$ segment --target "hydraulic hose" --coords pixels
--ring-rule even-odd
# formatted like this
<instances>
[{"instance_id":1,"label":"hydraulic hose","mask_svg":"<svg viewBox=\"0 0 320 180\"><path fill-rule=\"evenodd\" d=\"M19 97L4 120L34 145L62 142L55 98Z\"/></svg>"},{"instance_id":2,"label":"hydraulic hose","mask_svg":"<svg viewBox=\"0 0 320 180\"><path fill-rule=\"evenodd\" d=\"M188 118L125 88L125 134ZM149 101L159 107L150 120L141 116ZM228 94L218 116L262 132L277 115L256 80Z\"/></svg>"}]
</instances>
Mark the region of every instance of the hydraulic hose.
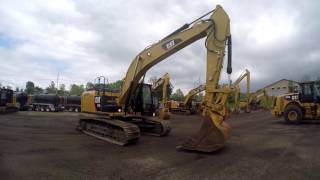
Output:
<instances>
[{"instance_id":1,"label":"hydraulic hose","mask_svg":"<svg viewBox=\"0 0 320 180\"><path fill-rule=\"evenodd\" d=\"M232 73L232 40L231 36L232 35L228 36L227 42L228 48L228 58L227 69L227 73L230 74Z\"/></svg>"}]
</instances>

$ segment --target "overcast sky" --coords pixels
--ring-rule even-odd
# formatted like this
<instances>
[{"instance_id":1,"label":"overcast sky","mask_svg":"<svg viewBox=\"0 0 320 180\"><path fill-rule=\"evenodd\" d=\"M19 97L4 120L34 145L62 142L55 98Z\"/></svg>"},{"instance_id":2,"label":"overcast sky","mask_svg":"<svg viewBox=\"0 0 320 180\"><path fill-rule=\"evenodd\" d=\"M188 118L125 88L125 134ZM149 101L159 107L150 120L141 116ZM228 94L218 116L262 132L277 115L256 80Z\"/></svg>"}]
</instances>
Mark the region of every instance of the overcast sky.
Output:
<instances>
[{"instance_id":1,"label":"overcast sky","mask_svg":"<svg viewBox=\"0 0 320 180\"><path fill-rule=\"evenodd\" d=\"M111 82L123 78L130 63L135 56L147 46L159 40L184 24L213 9L217 4L221 4L230 16L233 41L233 72L232 79L236 79L247 67L251 72L253 91L282 78L300 80L308 76L312 78L320 77L320 50L319 46L320 40L319 34L320 30L320 1L283 0L275 1L263 0L251 1L247 0L235 1L155 0L120 0L116 1L98 0L57 0L53 1L33 0L0 0L0 82L5 85L24 87L26 81L31 80L38 86L47 87L51 81L56 81L57 74L60 74L60 82L68 86L73 83L85 83L93 80L96 76L105 75ZM159 77L167 72L171 74L173 87L186 91L205 81L205 67L206 61L204 41L200 40L177 53L153 68L147 73L147 77L155 76ZM226 80L227 76L224 69L222 76L222 82Z\"/></svg>"}]
</instances>

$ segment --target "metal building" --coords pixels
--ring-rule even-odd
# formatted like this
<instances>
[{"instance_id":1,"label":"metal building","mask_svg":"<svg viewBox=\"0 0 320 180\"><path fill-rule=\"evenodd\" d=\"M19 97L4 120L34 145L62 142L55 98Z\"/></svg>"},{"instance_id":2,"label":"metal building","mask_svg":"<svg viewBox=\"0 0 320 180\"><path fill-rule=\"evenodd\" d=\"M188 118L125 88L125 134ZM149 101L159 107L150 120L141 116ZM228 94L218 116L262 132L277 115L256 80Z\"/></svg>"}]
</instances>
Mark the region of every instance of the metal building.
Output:
<instances>
[{"instance_id":1,"label":"metal building","mask_svg":"<svg viewBox=\"0 0 320 180\"><path fill-rule=\"evenodd\" d=\"M292 92L298 89L298 82L291 80L286 79L282 79L280 80L275 82L271 84L266 86L263 88L266 92L268 96L277 96L290 92Z\"/></svg>"}]
</instances>

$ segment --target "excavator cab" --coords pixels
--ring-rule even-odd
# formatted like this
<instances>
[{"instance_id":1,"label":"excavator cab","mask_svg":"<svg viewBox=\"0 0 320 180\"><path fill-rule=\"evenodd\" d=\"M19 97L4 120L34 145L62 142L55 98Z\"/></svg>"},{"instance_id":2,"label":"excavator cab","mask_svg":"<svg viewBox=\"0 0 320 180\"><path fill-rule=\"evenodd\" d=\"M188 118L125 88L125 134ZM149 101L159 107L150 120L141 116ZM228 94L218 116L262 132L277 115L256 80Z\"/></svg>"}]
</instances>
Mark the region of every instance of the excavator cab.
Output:
<instances>
[{"instance_id":1,"label":"excavator cab","mask_svg":"<svg viewBox=\"0 0 320 180\"><path fill-rule=\"evenodd\" d=\"M141 115L149 116L153 116L153 115L155 111L154 99L153 94L151 89L151 85L149 84L140 83L137 88L136 92L135 92L131 102L130 105L132 108L134 113L138 113L137 112L141 113Z\"/></svg>"}]
</instances>

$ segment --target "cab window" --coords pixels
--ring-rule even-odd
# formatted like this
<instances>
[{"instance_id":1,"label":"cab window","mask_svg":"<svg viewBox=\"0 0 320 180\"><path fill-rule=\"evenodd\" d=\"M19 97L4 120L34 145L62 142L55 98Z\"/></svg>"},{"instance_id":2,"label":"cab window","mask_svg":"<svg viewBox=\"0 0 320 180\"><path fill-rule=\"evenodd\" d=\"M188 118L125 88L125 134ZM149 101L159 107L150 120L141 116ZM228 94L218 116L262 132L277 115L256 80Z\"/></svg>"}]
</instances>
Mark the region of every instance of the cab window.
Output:
<instances>
[{"instance_id":1,"label":"cab window","mask_svg":"<svg viewBox=\"0 0 320 180\"><path fill-rule=\"evenodd\" d=\"M310 85L311 84L305 84L303 87L303 94L307 96L310 95L312 95L312 91Z\"/></svg>"},{"instance_id":2,"label":"cab window","mask_svg":"<svg viewBox=\"0 0 320 180\"><path fill-rule=\"evenodd\" d=\"M320 95L320 84L315 84L314 87L314 92L316 97L319 97Z\"/></svg>"}]
</instances>

